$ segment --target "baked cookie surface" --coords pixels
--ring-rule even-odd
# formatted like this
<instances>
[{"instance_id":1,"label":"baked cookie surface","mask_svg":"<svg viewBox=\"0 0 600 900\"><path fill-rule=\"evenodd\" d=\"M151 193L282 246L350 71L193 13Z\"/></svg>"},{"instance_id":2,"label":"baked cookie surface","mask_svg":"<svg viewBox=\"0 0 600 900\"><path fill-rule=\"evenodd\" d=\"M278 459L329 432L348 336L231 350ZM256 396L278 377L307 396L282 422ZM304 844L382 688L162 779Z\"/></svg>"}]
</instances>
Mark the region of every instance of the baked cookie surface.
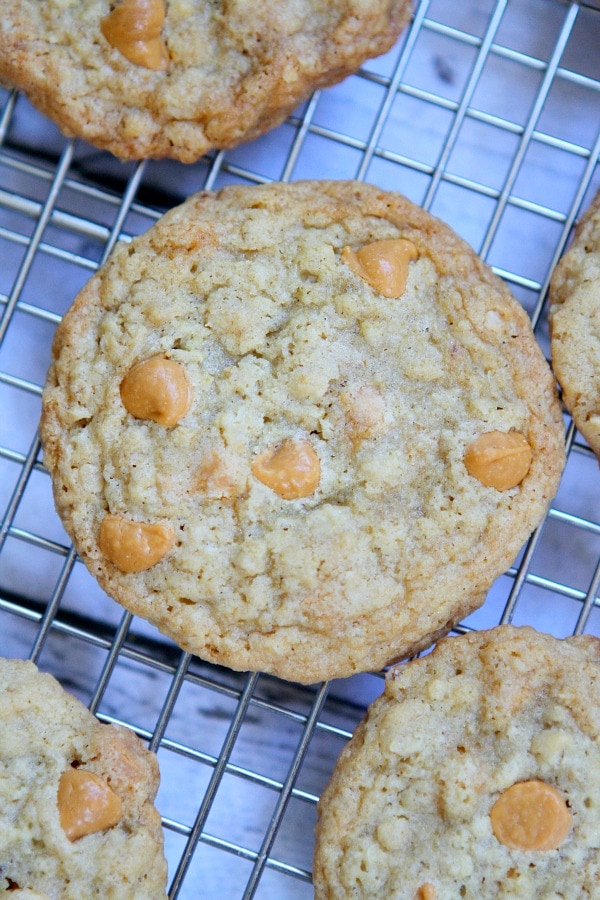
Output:
<instances>
[{"instance_id":1,"label":"baked cookie surface","mask_svg":"<svg viewBox=\"0 0 600 900\"><path fill-rule=\"evenodd\" d=\"M166 896L167 865L164 856L160 816L153 804L159 781L157 761L132 731L123 727L101 724L79 700L67 693L51 675L41 673L30 661L0 659L0 879L0 894L10 890L10 896L76 900L95 896L124 900L157 900Z\"/></svg>"},{"instance_id":2,"label":"baked cookie surface","mask_svg":"<svg viewBox=\"0 0 600 900\"><path fill-rule=\"evenodd\" d=\"M558 264L553 274L550 289L550 315L552 364L563 393L563 399L577 427L596 454L600 458L600 191L576 227L573 242Z\"/></svg>"},{"instance_id":3,"label":"baked cookie surface","mask_svg":"<svg viewBox=\"0 0 600 900\"><path fill-rule=\"evenodd\" d=\"M320 800L314 871L316 900L351 897L408 900L444 900L448 898L547 897L598 897L600 892L599 811L600 771L600 640L588 636L559 640L527 628L504 627L442 640L430 655L390 671L383 694L374 703L341 754L331 780Z\"/></svg>"},{"instance_id":4,"label":"baked cookie surface","mask_svg":"<svg viewBox=\"0 0 600 900\"><path fill-rule=\"evenodd\" d=\"M258 0L252 3L237 0L216 3L208 0L58 0L10 2L0 0L0 79L21 89L41 111L54 120L67 135L81 138L124 159L172 157L190 163L212 148L230 147L257 136L280 123L314 89L336 83L359 68L365 60L388 51L412 15L410 0Z\"/></svg>"},{"instance_id":5,"label":"baked cookie surface","mask_svg":"<svg viewBox=\"0 0 600 900\"><path fill-rule=\"evenodd\" d=\"M52 476L56 506L85 563L110 595L200 657L238 669L261 670L304 683L376 668L424 647L482 602L493 579L506 569L543 515L558 483L564 460L562 421L550 370L534 338L527 315L505 286L449 228L399 195L355 182L301 182L231 188L194 196L128 245L118 246L108 264L88 282L59 327L43 399L42 430L45 463Z\"/></svg>"}]
</instances>

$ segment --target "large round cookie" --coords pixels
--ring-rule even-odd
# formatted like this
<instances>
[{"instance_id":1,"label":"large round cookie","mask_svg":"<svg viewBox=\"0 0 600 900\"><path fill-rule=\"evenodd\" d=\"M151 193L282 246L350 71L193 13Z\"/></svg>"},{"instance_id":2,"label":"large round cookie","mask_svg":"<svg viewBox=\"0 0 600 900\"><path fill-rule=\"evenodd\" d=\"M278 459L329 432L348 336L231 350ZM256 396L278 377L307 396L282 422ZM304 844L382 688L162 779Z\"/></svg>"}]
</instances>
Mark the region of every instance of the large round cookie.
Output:
<instances>
[{"instance_id":1,"label":"large round cookie","mask_svg":"<svg viewBox=\"0 0 600 900\"><path fill-rule=\"evenodd\" d=\"M167 866L164 856L160 815L153 805L159 779L156 757L148 751L134 733L120 726L102 725L78 699L65 692L56 680L25 661L0 659L0 894L10 889L11 895L59 900L80 900L97 896L122 900L156 900L166 897Z\"/></svg>"},{"instance_id":2,"label":"large round cookie","mask_svg":"<svg viewBox=\"0 0 600 900\"><path fill-rule=\"evenodd\" d=\"M383 695L371 705L368 714L342 752L330 782L320 799L314 874L316 900L353 897L383 900L484 900L501 897L540 898L600 897L600 665L600 641L589 636L560 641L529 628L505 627L443 640L431 654L390 672Z\"/></svg>"},{"instance_id":3,"label":"large round cookie","mask_svg":"<svg viewBox=\"0 0 600 900\"><path fill-rule=\"evenodd\" d=\"M59 328L43 400L42 435L57 508L84 561L109 594L199 656L238 669L257 669L304 683L376 668L426 645L482 602L491 582L510 565L556 489L564 459L562 422L551 374L532 334L528 318L504 285L449 228L399 195L354 182L299 182L201 193L172 211L143 236L117 248L110 262L85 286Z\"/></svg>"},{"instance_id":4,"label":"large round cookie","mask_svg":"<svg viewBox=\"0 0 600 900\"><path fill-rule=\"evenodd\" d=\"M600 191L576 227L573 242L554 271L550 288L550 316L552 365L562 388L565 405L572 415L575 424L596 454L600 457Z\"/></svg>"},{"instance_id":5,"label":"large round cookie","mask_svg":"<svg viewBox=\"0 0 600 900\"><path fill-rule=\"evenodd\" d=\"M335 83L358 69L361 63L390 49L411 15L411 0L243 0L214 3L210 0L33 0L0 0L0 79L23 90L40 110L54 119L67 135L80 137L125 159L171 157L190 163L212 148L230 147L261 134L282 121L313 89Z\"/></svg>"}]
</instances>

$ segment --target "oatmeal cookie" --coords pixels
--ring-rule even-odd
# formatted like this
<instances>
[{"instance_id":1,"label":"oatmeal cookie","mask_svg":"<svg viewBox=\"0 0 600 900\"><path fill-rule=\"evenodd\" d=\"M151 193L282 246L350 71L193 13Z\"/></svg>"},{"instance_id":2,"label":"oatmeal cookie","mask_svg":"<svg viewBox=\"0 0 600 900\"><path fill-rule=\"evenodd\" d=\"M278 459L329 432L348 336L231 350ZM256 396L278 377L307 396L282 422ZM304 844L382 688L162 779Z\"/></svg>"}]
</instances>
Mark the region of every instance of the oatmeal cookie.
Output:
<instances>
[{"instance_id":1,"label":"oatmeal cookie","mask_svg":"<svg viewBox=\"0 0 600 900\"><path fill-rule=\"evenodd\" d=\"M166 896L167 873L160 817L153 804L159 781L157 758L146 749L134 733L123 727L101 724L80 701L66 692L52 676L40 673L34 664L19 660L0 659L0 787L0 893L50 900L78 900L94 896L124 900L157 900Z\"/></svg>"},{"instance_id":2,"label":"oatmeal cookie","mask_svg":"<svg viewBox=\"0 0 600 900\"><path fill-rule=\"evenodd\" d=\"M56 506L86 565L110 595L202 658L242 670L261 670L305 683L377 668L427 645L482 602L492 581L512 563L523 543L544 515L564 464L562 421L551 372L534 338L527 315L505 286L449 228L398 194L355 182L301 182L253 187L235 186L194 196L128 245L122 244L78 296L58 330L43 400L42 433L45 463L52 476Z\"/></svg>"},{"instance_id":3,"label":"oatmeal cookie","mask_svg":"<svg viewBox=\"0 0 600 900\"><path fill-rule=\"evenodd\" d=\"M560 640L525 627L502 626L488 631L443 639L432 653L389 672L383 695L376 700L342 752L330 782L320 800L314 868L316 900L377 897L384 900L434 900L512 897L600 897L600 676L600 640L588 636Z\"/></svg>"},{"instance_id":4,"label":"oatmeal cookie","mask_svg":"<svg viewBox=\"0 0 600 900\"><path fill-rule=\"evenodd\" d=\"M595 453L600 457L600 191L576 227L573 242L554 271L550 288L550 316L552 364L563 393L563 400L577 427Z\"/></svg>"},{"instance_id":5,"label":"oatmeal cookie","mask_svg":"<svg viewBox=\"0 0 600 900\"><path fill-rule=\"evenodd\" d=\"M241 0L65 0L22 0L18 3L0 0L0 79L21 89L42 112L55 120L65 134L81 138L124 159L170 157L191 163L212 148L229 148L259 135L277 125L316 88L332 85L358 69L365 60L389 51L411 16L411 0Z\"/></svg>"}]
</instances>

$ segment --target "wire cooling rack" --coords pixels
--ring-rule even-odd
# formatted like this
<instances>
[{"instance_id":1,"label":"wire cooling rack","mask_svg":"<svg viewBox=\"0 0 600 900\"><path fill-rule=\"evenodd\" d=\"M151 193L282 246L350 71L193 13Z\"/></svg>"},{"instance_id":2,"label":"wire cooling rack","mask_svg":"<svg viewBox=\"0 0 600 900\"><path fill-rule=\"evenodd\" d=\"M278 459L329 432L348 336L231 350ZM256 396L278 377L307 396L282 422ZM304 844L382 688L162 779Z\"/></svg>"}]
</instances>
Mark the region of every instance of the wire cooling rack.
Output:
<instances>
[{"instance_id":1,"label":"wire cooling rack","mask_svg":"<svg viewBox=\"0 0 600 900\"><path fill-rule=\"evenodd\" d=\"M336 87L318 92L273 133L230 152L213 153L191 166L170 162L122 163L79 142L69 142L22 97L0 89L0 611L0 653L31 658L90 706L100 719L130 725L157 752L163 777L157 803L163 817L171 897L311 898L311 867L316 803L342 747L382 686L381 674L368 674L327 685L300 687L263 675L234 673L191 658L145 623L131 617L100 591L77 558L53 510L49 479L41 461L37 425L53 330L77 292L118 242L145 230L167 209L197 190L227 183L312 178L359 178L402 192L451 224L508 283L530 315L543 350L549 354L545 302L550 273L568 241L574 221L600 184L600 6L556 0L464 0L460 4L434 0L416 4L413 21L393 50ZM568 463L549 515L507 573L495 583L483 607L456 630L487 627L506 621L531 625L561 637L584 631L599 634L600 474L596 461L567 418Z\"/></svg>"}]
</instances>

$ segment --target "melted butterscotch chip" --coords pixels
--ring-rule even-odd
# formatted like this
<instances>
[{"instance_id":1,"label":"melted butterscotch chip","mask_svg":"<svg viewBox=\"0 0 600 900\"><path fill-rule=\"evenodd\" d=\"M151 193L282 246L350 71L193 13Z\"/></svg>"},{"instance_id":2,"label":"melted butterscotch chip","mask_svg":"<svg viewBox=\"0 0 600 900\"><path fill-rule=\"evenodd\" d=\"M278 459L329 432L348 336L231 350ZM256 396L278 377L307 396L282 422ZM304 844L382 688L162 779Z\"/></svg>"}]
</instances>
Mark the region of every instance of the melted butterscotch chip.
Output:
<instances>
[{"instance_id":1,"label":"melted butterscotch chip","mask_svg":"<svg viewBox=\"0 0 600 900\"><path fill-rule=\"evenodd\" d=\"M367 384L343 392L340 397L342 406L345 412L348 429L353 440L359 440L379 431L383 427L386 409L385 402L379 391L372 385Z\"/></svg>"},{"instance_id":2,"label":"melted butterscotch chip","mask_svg":"<svg viewBox=\"0 0 600 900\"><path fill-rule=\"evenodd\" d=\"M470 475L476 478L485 486L493 487L500 491L507 490L520 484L528 473L530 468L533 454L530 445L524 436L517 432L507 432L494 431L481 434L468 446L464 456L464 463Z\"/></svg>"},{"instance_id":3,"label":"melted butterscotch chip","mask_svg":"<svg viewBox=\"0 0 600 900\"><path fill-rule=\"evenodd\" d=\"M239 490L227 467L223 457L215 451L211 451L202 462L195 474L193 489L200 492L209 499L231 499L239 494Z\"/></svg>"},{"instance_id":4,"label":"melted butterscotch chip","mask_svg":"<svg viewBox=\"0 0 600 900\"><path fill-rule=\"evenodd\" d=\"M70 768L61 775L58 786L57 801L61 826L70 841L74 841L84 836L113 827L120 821L122 814L122 802L118 795L113 791L104 779L92 772L79 768Z\"/></svg>"},{"instance_id":5,"label":"melted butterscotch chip","mask_svg":"<svg viewBox=\"0 0 600 900\"><path fill-rule=\"evenodd\" d=\"M384 296L390 298L398 298L405 292L408 275L409 262L417 258L418 254L417 249L411 241L403 238L379 240L365 245L355 251L347 246L342 249L342 259L354 273L369 283L373 288Z\"/></svg>"},{"instance_id":6,"label":"melted butterscotch chip","mask_svg":"<svg viewBox=\"0 0 600 900\"><path fill-rule=\"evenodd\" d=\"M163 0L124 0L100 22L101 32L108 42L132 63L154 70L165 70L169 62L168 50L161 34L165 17L165 8Z\"/></svg>"},{"instance_id":7,"label":"melted butterscotch chip","mask_svg":"<svg viewBox=\"0 0 600 900\"><path fill-rule=\"evenodd\" d=\"M430 883L425 883L419 887L414 896L414 900L436 900L437 894L435 886Z\"/></svg>"},{"instance_id":8,"label":"melted butterscotch chip","mask_svg":"<svg viewBox=\"0 0 600 900\"><path fill-rule=\"evenodd\" d=\"M139 572L151 568L174 546L175 536L172 527L159 523L151 523L137 522L118 515L106 514L100 526L99 543L101 552L120 570L127 573Z\"/></svg>"},{"instance_id":9,"label":"melted butterscotch chip","mask_svg":"<svg viewBox=\"0 0 600 900\"><path fill-rule=\"evenodd\" d=\"M553 787L539 780L533 780L514 784L502 793L492 808L490 816L493 831L497 839L506 846L512 849L531 851L535 850L542 851L554 850L562 844L570 831L572 815L560 793Z\"/></svg>"},{"instance_id":10,"label":"melted butterscotch chip","mask_svg":"<svg viewBox=\"0 0 600 900\"><path fill-rule=\"evenodd\" d=\"M132 367L120 385L120 395L124 406L135 418L151 420L166 426L174 425L188 412L192 402L192 387L184 366L178 362L160 356L156 356L138 363Z\"/></svg>"},{"instance_id":11,"label":"melted butterscotch chip","mask_svg":"<svg viewBox=\"0 0 600 900\"><path fill-rule=\"evenodd\" d=\"M275 448L267 450L254 459L251 467L253 475L261 482L285 499L289 500L301 498L311 495L318 486L320 478L320 462L315 450L307 440L298 440L286 439Z\"/></svg>"}]
</instances>

